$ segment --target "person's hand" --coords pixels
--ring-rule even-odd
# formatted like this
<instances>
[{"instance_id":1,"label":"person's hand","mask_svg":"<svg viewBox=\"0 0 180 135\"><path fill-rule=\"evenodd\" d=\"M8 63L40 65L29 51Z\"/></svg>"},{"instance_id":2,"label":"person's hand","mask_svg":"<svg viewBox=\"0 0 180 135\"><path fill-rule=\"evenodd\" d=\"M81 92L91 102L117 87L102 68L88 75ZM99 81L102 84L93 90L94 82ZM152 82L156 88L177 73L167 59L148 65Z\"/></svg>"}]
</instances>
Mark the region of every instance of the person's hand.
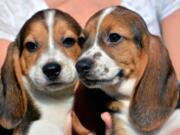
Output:
<instances>
[{"instance_id":1,"label":"person's hand","mask_svg":"<svg viewBox=\"0 0 180 135\"><path fill-rule=\"evenodd\" d=\"M69 113L67 119L65 126L65 135L72 135L72 127L78 135L94 135L96 134L92 132L85 128L80 122L78 118L74 112L73 111ZM105 124L106 128L105 131L106 129L105 134L107 135L111 135L112 131L112 119L110 113L106 112L105 112L101 114L101 117Z\"/></svg>"}]
</instances>

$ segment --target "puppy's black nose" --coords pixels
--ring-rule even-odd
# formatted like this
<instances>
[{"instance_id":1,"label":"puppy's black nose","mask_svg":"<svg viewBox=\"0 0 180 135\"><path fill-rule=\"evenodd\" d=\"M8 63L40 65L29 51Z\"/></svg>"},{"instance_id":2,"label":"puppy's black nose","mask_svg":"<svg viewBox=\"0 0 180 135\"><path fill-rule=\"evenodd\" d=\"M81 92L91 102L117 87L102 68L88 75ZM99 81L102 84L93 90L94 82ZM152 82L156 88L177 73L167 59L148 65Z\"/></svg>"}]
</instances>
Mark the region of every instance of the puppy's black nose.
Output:
<instances>
[{"instance_id":1,"label":"puppy's black nose","mask_svg":"<svg viewBox=\"0 0 180 135\"><path fill-rule=\"evenodd\" d=\"M52 81L57 79L61 71L61 67L58 63L54 62L50 63L49 63L43 66L42 70L44 74L45 74L48 79Z\"/></svg>"},{"instance_id":2,"label":"puppy's black nose","mask_svg":"<svg viewBox=\"0 0 180 135\"><path fill-rule=\"evenodd\" d=\"M93 61L92 60L88 58L86 58L79 60L76 64L76 68L78 73L81 74L85 74L90 73L88 72L92 69L93 65Z\"/></svg>"}]
</instances>

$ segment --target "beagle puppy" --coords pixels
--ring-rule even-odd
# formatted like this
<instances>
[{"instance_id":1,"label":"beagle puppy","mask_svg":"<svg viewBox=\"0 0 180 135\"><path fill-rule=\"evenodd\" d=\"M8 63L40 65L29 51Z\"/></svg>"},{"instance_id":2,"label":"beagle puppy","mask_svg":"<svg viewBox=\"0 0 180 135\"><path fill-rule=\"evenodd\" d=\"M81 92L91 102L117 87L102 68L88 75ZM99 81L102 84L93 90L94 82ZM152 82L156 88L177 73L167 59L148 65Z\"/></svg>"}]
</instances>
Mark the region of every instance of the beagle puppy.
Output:
<instances>
[{"instance_id":1,"label":"beagle puppy","mask_svg":"<svg viewBox=\"0 0 180 135\"><path fill-rule=\"evenodd\" d=\"M79 77L86 86L90 88L99 88L114 100L107 104L107 107L112 111L113 127L113 134L118 135L142 135L146 134L157 135L169 135L174 130L179 127L180 129L180 110L177 106L179 101L179 89L174 69L170 60L167 50L158 37L151 35L143 19L136 13L130 10L120 6L114 6L102 10L98 12L90 18L85 27L85 40L83 52L76 63L76 67L79 74Z\"/></svg>"},{"instance_id":2,"label":"beagle puppy","mask_svg":"<svg viewBox=\"0 0 180 135\"><path fill-rule=\"evenodd\" d=\"M73 95L77 82L77 75L75 67L75 62L80 53L80 47L78 41L81 31L80 25L69 15L61 11L53 9L46 9L38 12L29 19L24 25L20 31L15 41L9 45L6 59L1 71L0 100L0 125L7 129L13 129L13 135L64 135L64 126L67 114L71 108L73 100Z\"/></svg>"}]
</instances>

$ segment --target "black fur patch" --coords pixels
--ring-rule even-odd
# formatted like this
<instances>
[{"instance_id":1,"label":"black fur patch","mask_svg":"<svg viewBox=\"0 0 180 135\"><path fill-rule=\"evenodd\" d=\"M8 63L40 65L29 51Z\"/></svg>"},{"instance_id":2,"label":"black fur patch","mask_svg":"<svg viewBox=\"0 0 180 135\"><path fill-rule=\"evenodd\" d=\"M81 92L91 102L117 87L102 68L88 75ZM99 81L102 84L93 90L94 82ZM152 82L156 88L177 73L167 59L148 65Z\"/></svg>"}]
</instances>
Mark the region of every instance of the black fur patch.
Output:
<instances>
[{"instance_id":1,"label":"black fur patch","mask_svg":"<svg viewBox=\"0 0 180 135\"><path fill-rule=\"evenodd\" d=\"M0 126L0 135L13 135L13 130L9 130L5 129L4 128Z\"/></svg>"},{"instance_id":2,"label":"black fur patch","mask_svg":"<svg viewBox=\"0 0 180 135\"><path fill-rule=\"evenodd\" d=\"M32 125L30 124L37 120L40 119L40 113L39 112L34 105L30 98L31 97L28 97L27 110L26 115L25 113L25 118L23 120L21 126L20 124L20 129L21 129L23 133L27 133L30 126Z\"/></svg>"},{"instance_id":3,"label":"black fur patch","mask_svg":"<svg viewBox=\"0 0 180 135\"><path fill-rule=\"evenodd\" d=\"M133 28L133 31L134 37L133 37L136 45L138 49L139 48L142 48L142 44L141 43L142 39L142 35L140 31L141 30L138 30L136 26Z\"/></svg>"},{"instance_id":4,"label":"black fur patch","mask_svg":"<svg viewBox=\"0 0 180 135\"><path fill-rule=\"evenodd\" d=\"M179 96L178 105L177 103L176 109L180 109L180 90L179 92ZM180 88L180 82L178 84L179 86L179 90Z\"/></svg>"}]
</instances>

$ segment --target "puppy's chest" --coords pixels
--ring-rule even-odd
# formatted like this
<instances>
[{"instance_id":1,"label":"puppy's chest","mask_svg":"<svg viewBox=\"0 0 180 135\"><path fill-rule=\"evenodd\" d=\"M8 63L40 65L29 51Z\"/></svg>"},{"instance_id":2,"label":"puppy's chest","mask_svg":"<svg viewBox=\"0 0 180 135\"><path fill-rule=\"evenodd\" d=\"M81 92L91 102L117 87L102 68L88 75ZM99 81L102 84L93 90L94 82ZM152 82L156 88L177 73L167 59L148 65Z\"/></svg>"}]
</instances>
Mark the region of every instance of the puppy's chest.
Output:
<instances>
[{"instance_id":1,"label":"puppy's chest","mask_svg":"<svg viewBox=\"0 0 180 135\"><path fill-rule=\"evenodd\" d=\"M27 135L51 135L49 134L58 135L63 135L64 133L64 125L68 115L69 110L70 111L72 104L73 98L71 97L68 98L63 100L64 101L60 100L59 102L55 101L56 102L50 101L52 102L35 101L35 105L39 111L40 113L40 119L36 121L35 121L31 124L29 128L28 133Z\"/></svg>"},{"instance_id":2,"label":"puppy's chest","mask_svg":"<svg viewBox=\"0 0 180 135\"><path fill-rule=\"evenodd\" d=\"M117 135L140 135L140 133L134 129L132 125L129 120L128 114L129 110L129 106L130 102L128 101L122 101L120 102L124 105L123 106L120 111L112 114L113 116L113 127L114 133L112 134Z\"/></svg>"}]
</instances>

